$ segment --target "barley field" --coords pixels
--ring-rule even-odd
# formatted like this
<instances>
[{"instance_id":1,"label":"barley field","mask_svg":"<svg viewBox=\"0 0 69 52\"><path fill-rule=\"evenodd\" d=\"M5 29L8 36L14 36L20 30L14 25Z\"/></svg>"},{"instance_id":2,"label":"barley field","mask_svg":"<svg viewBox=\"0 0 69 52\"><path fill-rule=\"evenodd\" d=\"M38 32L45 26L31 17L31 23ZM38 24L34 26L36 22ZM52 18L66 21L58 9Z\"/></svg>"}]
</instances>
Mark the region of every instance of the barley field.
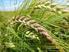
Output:
<instances>
[{"instance_id":1,"label":"barley field","mask_svg":"<svg viewBox=\"0 0 69 52\"><path fill-rule=\"evenodd\" d=\"M55 3L54 4L54 0L24 0L26 1L22 0L15 0L15 3L14 0L11 0L7 1L9 0L2 1L4 0L0 0L1 4L0 5L0 52L69 52L69 5L67 5L69 4L65 5L66 3L66 1L69 2L67 1L69 0L66 0L65 0L65 3L65 4L63 4ZM21 2L20 4L16 4L20 2ZM58 2L59 0L58 1L56 0L55 2ZM14 5L13 7L11 6ZM8 3L9 2L11 3ZM6 6L8 7L5 7Z\"/></svg>"}]
</instances>

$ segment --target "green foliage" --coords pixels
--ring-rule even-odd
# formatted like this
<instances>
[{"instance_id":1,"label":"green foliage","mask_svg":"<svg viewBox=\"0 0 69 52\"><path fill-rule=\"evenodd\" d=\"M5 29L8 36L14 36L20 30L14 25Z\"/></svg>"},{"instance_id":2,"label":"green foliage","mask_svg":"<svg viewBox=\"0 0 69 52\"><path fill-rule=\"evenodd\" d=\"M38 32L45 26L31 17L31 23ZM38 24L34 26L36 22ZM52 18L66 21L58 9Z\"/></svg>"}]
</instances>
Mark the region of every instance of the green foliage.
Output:
<instances>
[{"instance_id":1,"label":"green foliage","mask_svg":"<svg viewBox=\"0 0 69 52\"><path fill-rule=\"evenodd\" d=\"M46 6L52 7L50 5L46 5L46 3L48 2L43 3L45 2L41 3L34 0L32 0L32 4L30 6L29 3L30 2L26 0L25 6L23 6L22 5L22 9L18 10L19 11L9 12L0 12L0 52L60 52L58 48L56 48L56 46L50 43L48 40L38 33L33 29L30 27L26 25L25 25L22 23L8 24L9 20L12 22L11 20L13 16L22 15L26 15L26 16L28 15L32 17L32 19L36 20L37 22L43 26L49 31L51 35L58 43L58 45L64 49L64 52L69 52L69 13L58 13L58 9L56 12L52 11L48 8ZM29 4L29 7L30 8L25 9L26 4L28 7ZM36 8L34 7L36 6L38 7ZM61 9L60 12L62 12ZM44 3L45 5L43 5ZM40 5L38 6L36 5ZM39 7L40 6L40 9ZM46 7L43 7L44 6ZM24 10L23 8L24 7Z\"/></svg>"}]
</instances>

